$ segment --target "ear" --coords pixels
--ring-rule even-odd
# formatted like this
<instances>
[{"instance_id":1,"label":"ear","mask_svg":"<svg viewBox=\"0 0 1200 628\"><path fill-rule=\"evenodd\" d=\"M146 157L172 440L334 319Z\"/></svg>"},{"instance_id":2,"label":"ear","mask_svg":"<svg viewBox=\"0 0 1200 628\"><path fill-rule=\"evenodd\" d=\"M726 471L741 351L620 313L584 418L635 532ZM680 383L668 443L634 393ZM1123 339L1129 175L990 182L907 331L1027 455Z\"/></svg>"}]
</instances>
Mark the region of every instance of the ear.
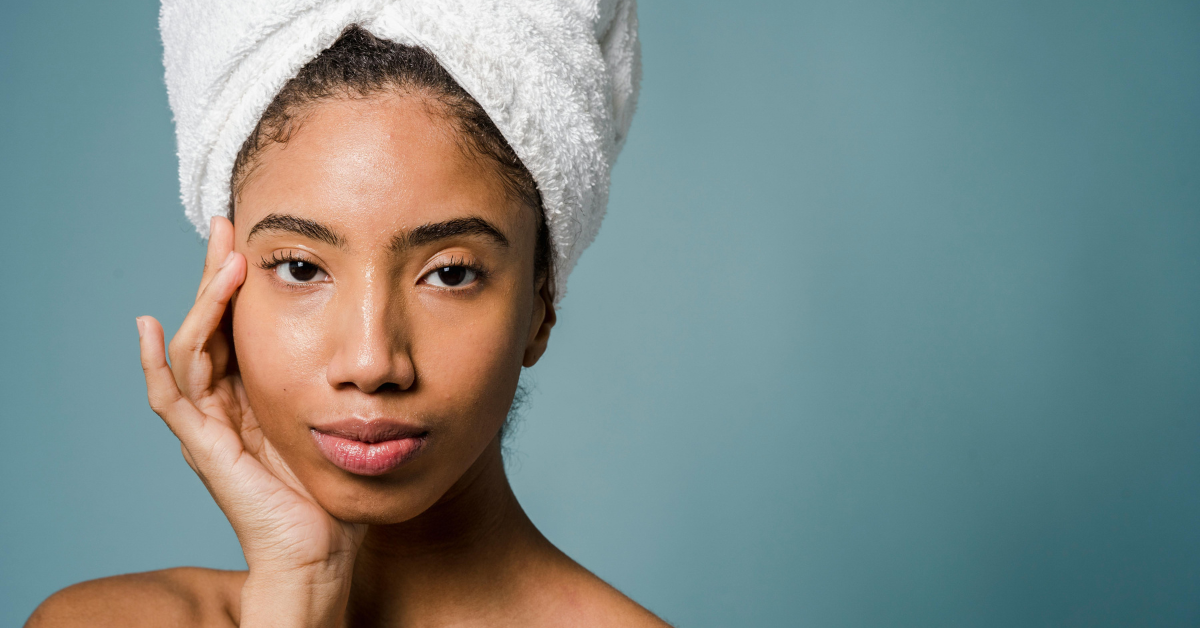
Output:
<instances>
[{"instance_id":1,"label":"ear","mask_svg":"<svg viewBox=\"0 0 1200 628\"><path fill-rule=\"evenodd\" d=\"M535 365L546 350L551 330L556 322L556 315L553 296L547 278L542 278L539 283L533 302L533 309L527 345L523 357L522 365L527 368Z\"/></svg>"}]
</instances>

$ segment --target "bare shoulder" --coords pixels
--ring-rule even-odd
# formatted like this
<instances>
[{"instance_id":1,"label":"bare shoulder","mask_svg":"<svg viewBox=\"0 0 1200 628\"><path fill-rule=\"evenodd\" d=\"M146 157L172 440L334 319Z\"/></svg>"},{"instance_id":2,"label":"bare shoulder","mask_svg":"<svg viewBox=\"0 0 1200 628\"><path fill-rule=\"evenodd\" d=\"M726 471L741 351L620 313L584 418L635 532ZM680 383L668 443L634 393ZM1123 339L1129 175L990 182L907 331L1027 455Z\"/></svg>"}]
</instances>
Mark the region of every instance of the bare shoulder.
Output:
<instances>
[{"instance_id":1,"label":"bare shoulder","mask_svg":"<svg viewBox=\"0 0 1200 628\"><path fill-rule=\"evenodd\" d=\"M539 606L544 614L541 621L531 623L578 628L671 628L669 624L614 587L579 565L572 562L570 567L559 571L548 586L541 586Z\"/></svg>"},{"instance_id":2,"label":"bare shoulder","mask_svg":"<svg viewBox=\"0 0 1200 628\"><path fill-rule=\"evenodd\" d=\"M240 590L247 573L241 572L184 567L180 568L108 577L72 585L52 595L37 608L26 623L26 628L125 627L132 628L234 626L234 618L239 615Z\"/></svg>"},{"instance_id":3,"label":"bare shoulder","mask_svg":"<svg viewBox=\"0 0 1200 628\"><path fill-rule=\"evenodd\" d=\"M592 579L591 583L583 587L580 592L585 594L575 599L577 609L581 611L577 625L598 628L672 628L669 624L647 609L601 579L589 573Z\"/></svg>"}]
</instances>

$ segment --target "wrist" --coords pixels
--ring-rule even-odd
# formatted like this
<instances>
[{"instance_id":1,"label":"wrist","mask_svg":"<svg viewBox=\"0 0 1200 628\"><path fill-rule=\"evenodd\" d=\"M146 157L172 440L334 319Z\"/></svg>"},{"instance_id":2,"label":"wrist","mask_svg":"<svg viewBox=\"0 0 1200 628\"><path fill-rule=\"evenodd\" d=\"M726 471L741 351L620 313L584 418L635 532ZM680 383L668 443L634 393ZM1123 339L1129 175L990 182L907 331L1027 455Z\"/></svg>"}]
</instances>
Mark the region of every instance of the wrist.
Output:
<instances>
[{"instance_id":1,"label":"wrist","mask_svg":"<svg viewBox=\"0 0 1200 628\"><path fill-rule=\"evenodd\" d=\"M252 568L241 590L241 619L239 623L243 628L339 628L344 624L343 620L350 587L350 570L327 565L288 569Z\"/></svg>"}]
</instances>

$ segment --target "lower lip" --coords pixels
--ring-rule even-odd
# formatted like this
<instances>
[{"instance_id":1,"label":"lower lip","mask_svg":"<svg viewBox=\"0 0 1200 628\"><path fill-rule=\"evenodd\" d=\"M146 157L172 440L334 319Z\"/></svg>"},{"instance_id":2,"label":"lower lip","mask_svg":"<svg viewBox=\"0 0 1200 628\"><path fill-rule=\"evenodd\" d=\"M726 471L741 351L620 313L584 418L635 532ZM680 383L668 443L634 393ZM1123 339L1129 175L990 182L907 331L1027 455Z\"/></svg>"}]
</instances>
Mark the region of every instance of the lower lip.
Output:
<instances>
[{"instance_id":1,"label":"lower lip","mask_svg":"<svg viewBox=\"0 0 1200 628\"><path fill-rule=\"evenodd\" d=\"M350 473L366 476L376 476L385 474L399 467L416 455L425 443L425 437L410 437L371 443L366 443L312 430L312 434L319 451L334 465Z\"/></svg>"}]
</instances>

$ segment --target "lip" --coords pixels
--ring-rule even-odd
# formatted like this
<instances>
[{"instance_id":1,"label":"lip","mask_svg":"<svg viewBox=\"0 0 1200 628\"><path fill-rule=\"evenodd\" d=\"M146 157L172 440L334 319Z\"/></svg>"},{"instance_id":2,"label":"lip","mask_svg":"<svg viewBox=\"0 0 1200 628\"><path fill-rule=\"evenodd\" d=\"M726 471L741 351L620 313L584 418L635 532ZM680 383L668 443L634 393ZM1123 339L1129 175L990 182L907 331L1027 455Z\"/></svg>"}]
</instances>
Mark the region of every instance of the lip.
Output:
<instances>
[{"instance_id":1,"label":"lip","mask_svg":"<svg viewBox=\"0 0 1200 628\"><path fill-rule=\"evenodd\" d=\"M350 473L366 476L376 476L385 474L399 467L419 454L427 440L428 431L406 423L389 419L346 419L319 426L312 427L310 431L318 450L334 465Z\"/></svg>"}]
</instances>

